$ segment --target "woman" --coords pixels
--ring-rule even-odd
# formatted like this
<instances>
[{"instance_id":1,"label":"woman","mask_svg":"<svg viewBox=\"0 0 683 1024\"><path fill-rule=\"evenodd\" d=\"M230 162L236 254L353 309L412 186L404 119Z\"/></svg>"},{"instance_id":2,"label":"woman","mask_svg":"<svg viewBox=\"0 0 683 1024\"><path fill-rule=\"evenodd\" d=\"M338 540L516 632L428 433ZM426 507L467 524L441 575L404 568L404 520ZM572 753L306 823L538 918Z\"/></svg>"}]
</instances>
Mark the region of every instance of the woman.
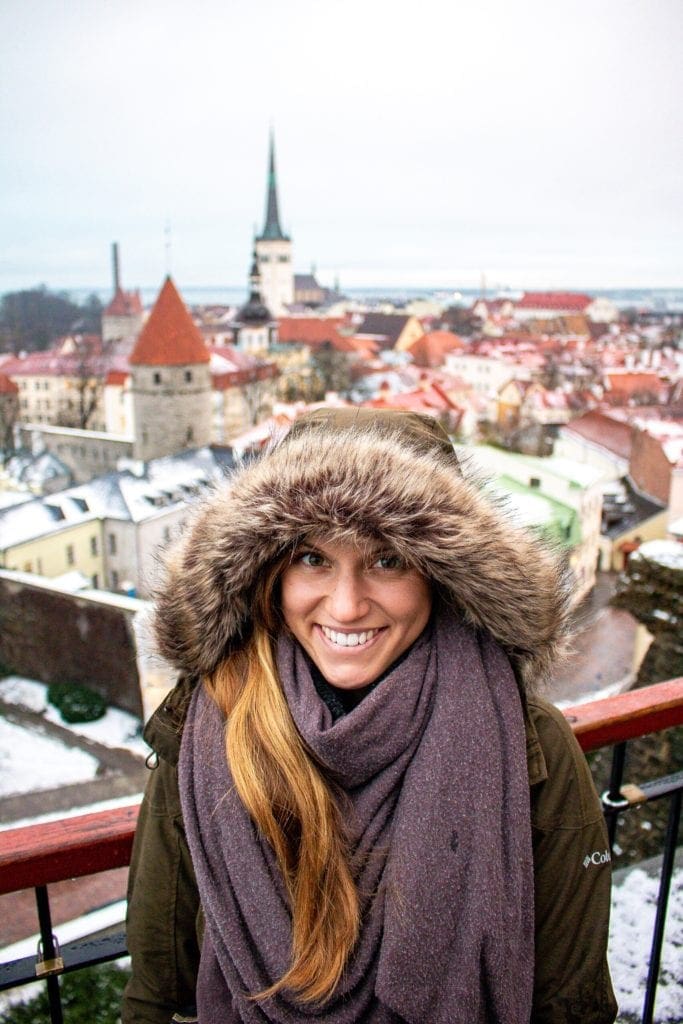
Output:
<instances>
[{"instance_id":1,"label":"woman","mask_svg":"<svg viewBox=\"0 0 683 1024\"><path fill-rule=\"evenodd\" d=\"M595 864L589 854L608 849L602 816L583 757L560 713L534 695L565 641L566 583L554 557L505 518L461 472L447 437L431 419L410 414L320 410L299 420L278 447L244 469L199 511L172 557L157 607L156 630L161 650L182 672L181 681L145 730L159 760L142 806L131 867L129 937L133 968L124 1006L124 1023L174 1020L407 1024L569 1022L609 1024L616 1010L605 958L610 883L609 864Z\"/></svg>"}]
</instances>

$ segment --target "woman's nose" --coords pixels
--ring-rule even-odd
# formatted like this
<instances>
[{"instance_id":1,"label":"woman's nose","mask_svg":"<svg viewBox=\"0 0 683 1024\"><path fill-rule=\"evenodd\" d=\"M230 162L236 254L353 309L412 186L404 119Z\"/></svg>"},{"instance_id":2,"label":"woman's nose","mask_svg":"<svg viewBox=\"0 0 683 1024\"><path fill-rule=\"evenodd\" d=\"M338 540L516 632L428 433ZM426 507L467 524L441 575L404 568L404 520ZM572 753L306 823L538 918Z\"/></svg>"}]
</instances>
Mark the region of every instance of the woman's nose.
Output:
<instances>
[{"instance_id":1,"label":"woman's nose","mask_svg":"<svg viewBox=\"0 0 683 1024\"><path fill-rule=\"evenodd\" d=\"M360 618L367 613L369 604L364 581L360 576L354 573L342 573L336 577L328 599L328 610L338 623L351 622Z\"/></svg>"}]
</instances>

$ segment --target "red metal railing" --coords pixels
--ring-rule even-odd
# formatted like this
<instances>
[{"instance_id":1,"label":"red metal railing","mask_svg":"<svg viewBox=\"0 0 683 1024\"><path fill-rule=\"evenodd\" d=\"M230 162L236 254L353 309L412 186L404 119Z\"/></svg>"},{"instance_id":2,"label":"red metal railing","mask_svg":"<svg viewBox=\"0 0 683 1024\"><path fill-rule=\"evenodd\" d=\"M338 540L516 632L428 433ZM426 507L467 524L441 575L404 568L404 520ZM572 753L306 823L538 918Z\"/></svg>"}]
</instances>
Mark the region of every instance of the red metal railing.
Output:
<instances>
[{"instance_id":1,"label":"red metal railing","mask_svg":"<svg viewBox=\"0 0 683 1024\"><path fill-rule=\"evenodd\" d=\"M128 865L138 809L133 806L0 832L0 895L15 891ZM571 708L564 712L583 750L587 752L605 746L612 745L683 723L683 677Z\"/></svg>"},{"instance_id":2,"label":"red metal railing","mask_svg":"<svg viewBox=\"0 0 683 1024\"><path fill-rule=\"evenodd\" d=\"M30 888L36 889L40 911L42 904L41 931L51 932L46 886L51 883L92 874L128 865L138 811L137 805L0 832L0 895ZM623 765L623 747L626 741L667 728L683 724L683 677L609 698L571 707L564 712L582 748L586 752L609 745L615 745L615 753L622 752L614 761ZM603 800L616 821L616 811L629 804L627 800L610 802L610 797L620 796L621 774L621 768L613 776L611 787ZM53 977L47 979L50 988L55 991L58 981ZM680 784L676 798L680 807ZM61 1020L61 1016L53 1016L53 1020Z\"/></svg>"}]
</instances>

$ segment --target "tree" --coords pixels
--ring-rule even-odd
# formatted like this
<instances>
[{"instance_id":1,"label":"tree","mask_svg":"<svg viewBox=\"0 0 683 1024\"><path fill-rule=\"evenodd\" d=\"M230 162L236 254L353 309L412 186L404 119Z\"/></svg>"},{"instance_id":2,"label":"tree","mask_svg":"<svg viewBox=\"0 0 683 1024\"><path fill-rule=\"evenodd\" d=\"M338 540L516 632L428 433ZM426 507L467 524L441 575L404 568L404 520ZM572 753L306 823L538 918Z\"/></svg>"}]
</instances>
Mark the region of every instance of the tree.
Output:
<instances>
[{"instance_id":1,"label":"tree","mask_svg":"<svg viewBox=\"0 0 683 1024\"><path fill-rule=\"evenodd\" d=\"M77 325L78 332L85 334L101 334L101 328L102 314L104 308L102 302L95 293L91 293L87 298L81 308L81 318Z\"/></svg>"},{"instance_id":2,"label":"tree","mask_svg":"<svg viewBox=\"0 0 683 1024\"><path fill-rule=\"evenodd\" d=\"M483 326L483 320L478 316L473 313L471 309L460 306L452 306L445 310L442 317L442 326L446 329L451 331L459 335L467 337L480 332Z\"/></svg>"},{"instance_id":3,"label":"tree","mask_svg":"<svg viewBox=\"0 0 683 1024\"><path fill-rule=\"evenodd\" d=\"M351 387L351 377L349 360L347 354L336 349L330 341L324 341L321 346L312 353L310 361L313 378L312 382L316 400L322 400L327 392L336 392L342 395L346 395Z\"/></svg>"},{"instance_id":4,"label":"tree","mask_svg":"<svg viewBox=\"0 0 683 1024\"><path fill-rule=\"evenodd\" d=\"M30 351L43 350L56 338L71 331L74 325L82 314L81 308L70 300L66 293L52 293L44 285L37 288L5 294L0 302L0 349L18 354L22 350Z\"/></svg>"},{"instance_id":5,"label":"tree","mask_svg":"<svg viewBox=\"0 0 683 1024\"><path fill-rule=\"evenodd\" d=\"M253 427L263 420L272 410L272 383L270 378L264 379L259 378L242 385L240 389L248 412L249 422Z\"/></svg>"},{"instance_id":6,"label":"tree","mask_svg":"<svg viewBox=\"0 0 683 1024\"><path fill-rule=\"evenodd\" d=\"M98 335L78 335L68 338L61 357L63 376L75 380L76 398L75 406L68 408L63 405L55 420L57 425L81 429L90 429L91 421L100 404L107 373L109 369L116 342L110 341L104 343Z\"/></svg>"},{"instance_id":7,"label":"tree","mask_svg":"<svg viewBox=\"0 0 683 1024\"><path fill-rule=\"evenodd\" d=\"M6 462L14 450L14 426L17 421L19 412L19 398L17 393L0 391L0 464Z\"/></svg>"}]
</instances>

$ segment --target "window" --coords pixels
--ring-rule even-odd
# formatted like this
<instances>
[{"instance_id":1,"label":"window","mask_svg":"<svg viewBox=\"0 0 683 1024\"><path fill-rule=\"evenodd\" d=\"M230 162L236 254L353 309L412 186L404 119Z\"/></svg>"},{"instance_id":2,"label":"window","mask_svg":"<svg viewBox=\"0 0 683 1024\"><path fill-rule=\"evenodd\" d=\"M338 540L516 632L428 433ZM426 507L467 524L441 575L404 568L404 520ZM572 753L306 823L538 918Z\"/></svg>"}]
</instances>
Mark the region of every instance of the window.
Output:
<instances>
[{"instance_id":1,"label":"window","mask_svg":"<svg viewBox=\"0 0 683 1024\"><path fill-rule=\"evenodd\" d=\"M167 526L165 526L163 532L163 541L167 544L170 540L170 528Z\"/></svg>"},{"instance_id":2,"label":"window","mask_svg":"<svg viewBox=\"0 0 683 1024\"><path fill-rule=\"evenodd\" d=\"M119 583L119 575L117 571L113 570L111 573L111 586L114 590L118 589Z\"/></svg>"},{"instance_id":3,"label":"window","mask_svg":"<svg viewBox=\"0 0 683 1024\"><path fill-rule=\"evenodd\" d=\"M37 562L37 572L42 575L43 570L42 563L42 559L38 557Z\"/></svg>"},{"instance_id":4,"label":"window","mask_svg":"<svg viewBox=\"0 0 683 1024\"><path fill-rule=\"evenodd\" d=\"M32 564L31 562L26 562L24 565L23 571L28 573L32 573L33 569Z\"/></svg>"},{"instance_id":5,"label":"window","mask_svg":"<svg viewBox=\"0 0 683 1024\"><path fill-rule=\"evenodd\" d=\"M108 549L110 555L115 555L117 552L117 539L115 534L109 532L108 539Z\"/></svg>"},{"instance_id":6,"label":"window","mask_svg":"<svg viewBox=\"0 0 683 1024\"><path fill-rule=\"evenodd\" d=\"M66 548L66 560L68 565L73 565L75 561L74 553L74 549L73 545L69 544Z\"/></svg>"},{"instance_id":7,"label":"window","mask_svg":"<svg viewBox=\"0 0 683 1024\"><path fill-rule=\"evenodd\" d=\"M153 377L153 381L155 384L159 384L162 382L161 373L159 372L154 372Z\"/></svg>"},{"instance_id":8,"label":"window","mask_svg":"<svg viewBox=\"0 0 683 1024\"><path fill-rule=\"evenodd\" d=\"M194 439L194 434L192 426L188 426L186 434L186 439L187 443L192 443Z\"/></svg>"},{"instance_id":9,"label":"window","mask_svg":"<svg viewBox=\"0 0 683 1024\"><path fill-rule=\"evenodd\" d=\"M98 552L97 536L90 536L90 551L92 556L97 556Z\"/></svg>"},{"instance_id":10,"label":"window","mask_svg":"<svg viewBox=\"0 0 683 1024\"><path fill-rule=\"evenodd\" d=\"M186 382L191 382L192 380L192 371L186 370L184 373L184 378Z\"/></svg>"},{"instance_id":11,"label":"window","mask_svg":"<svg viewBox=\"0 0 683 1024\"><path fill-rule=\"evenodd\" d=\"M535 489L540 489L541 483L540 478L531 477L529 481L529 487Z\"/></svg>"},{"instance_id":12,"label":"window","mask_svg":"<svg viewBox=\"0 0 683 1024\"><path fill-rule=\"evenodd\" d=\"M99 587L99 581L98 574L93 574L92 578L91 579L92 583L92 587L96 589Z\"/></svg>"}]
</instances>

